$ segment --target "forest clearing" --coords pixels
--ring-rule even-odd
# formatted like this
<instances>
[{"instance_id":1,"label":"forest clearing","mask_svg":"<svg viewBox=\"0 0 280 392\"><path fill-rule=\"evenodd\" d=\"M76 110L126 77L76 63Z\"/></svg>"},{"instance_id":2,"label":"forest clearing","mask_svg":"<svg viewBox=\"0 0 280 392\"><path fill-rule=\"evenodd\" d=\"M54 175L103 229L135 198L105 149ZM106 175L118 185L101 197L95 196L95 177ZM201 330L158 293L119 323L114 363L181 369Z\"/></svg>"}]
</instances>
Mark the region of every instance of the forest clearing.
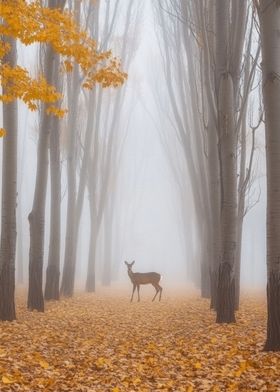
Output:
<instances>
[{"instance_id":1,"label":"forest clearing","mask_svg":"<svg viewBox=\"0 0 280 392\"><path fill-rule=\"evenodd\" d=\"M28 311L22 295L18 298L17 321L0 323L1 342L0 351L1 391L100 391L104 392L135 391L274 391L280 390L280 354L262 352L265 337L266 319L265 296L250 293L242 297L240 311L237 312L237 324L215 324L214 312L209 312L209 301L198 297L198 292L177 293L171 290L165 293L161 302L151 302L152 288L143 291L141 302L129 302L130 291L109 289L93 294L78 293L71 299L62 299L58 302L48 302L45 313L32 312Z\"/></svg>"}]
</instances>

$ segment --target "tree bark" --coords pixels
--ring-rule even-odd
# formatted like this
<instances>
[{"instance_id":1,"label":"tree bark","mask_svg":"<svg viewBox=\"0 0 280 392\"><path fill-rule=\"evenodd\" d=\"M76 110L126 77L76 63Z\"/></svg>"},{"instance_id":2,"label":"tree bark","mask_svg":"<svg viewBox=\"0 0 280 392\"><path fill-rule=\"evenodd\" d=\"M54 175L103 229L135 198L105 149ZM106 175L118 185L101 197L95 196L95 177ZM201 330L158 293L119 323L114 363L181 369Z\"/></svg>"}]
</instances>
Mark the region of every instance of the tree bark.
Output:
<instances>
[{"instance_id":1,"label":"tree bark","mask_svg":"<svg viewBox=\"0 0 280 392\"><path fill-rule=\"evenodd\" d=\"M48 155L49 137L51 125L51 116L46 114L45 109L45 105L43 105L41 117L41 122L39 130L39 136L37 152L37 160L36 179L34 196L32 210L28 217L30 228L29 272L28 305L29 310L44 311L44 302L42 285L43 275L44 244L45 226L45 210L47 189L48 167ZM49 45L47 47L45 58L45 76L50 85L53 78L53 71L54 53Z\"/></svg>"},{"instance_id":2,"label":"tree bark","mask_svg":"<svg viewBox=\"0 0 280 392\"><path fill-rule=\"evenodd\" d=\"M237 161L236 152L236 134L234 124L234 100L232 79L230 73L226 73L221 76L218 102L219 104L219 125L221 158L221 173L222 193L221 216L221 258L219 268L217 298L217 323L228 323L235 322L234 307L235 291L235 282L234 269L236 253L237 229L237 191L236 168Z\"/></svg>"},{"instance_id":3,"label":"tree bark","mask_svg":"<svg viewBox=\"0 0 280 392\"><path fill-rule=\"evenodd\" d=\"M220 170L219 161L217 130L215 124L214 118L210 118L208 124L207 137L208 135L208 184L209 190L210 214L210 224L209 233L212 242L210 250L211 252L210 275L211 289L211 298L210 309L216 309L217 305L217 296L218 274L219 266L220 244L220 225L221 221L220 216L221 194Z\"/></svg>"},{"instance_id":4,"label":"tree bark","mask_svg":"<svg viewBox=\"0 0 280 392\"><path fill-rule=\"evenodd\" d=\"M30 226L30 240L29 263L29 278L28 301L28 309L33 310L44 311L44 301L42 284L43 278L44 245L45 225L45 210L47 189L48 169L49 162L48 157L49 137L52 125L52 116L46 114L46 105L42 105L41 124L40 124L38 145L37 152L37 160L36 179L33 206L28 218ZM52 84L54 79L55 63L56 55L50 45L47 45L46 49L44 65L44 75L48 83ZM63 8L65 0L48 0L48 7L53 8L58 7Z\"/></svg>"},{"instance_id":5,"label":"tree bark","mask_svg":"<svg viewBox=\"0 0 280 392\"><path fill-rule=\"evenodd\" d=\"M77 128L78 106L78 101L80 88L79 75L79 68L76 63L74 66L72 78L69 84L68 92L69 114L68 126L69 138L69 143L67 147L67 179L68 187L67 192L67 217L65 243L65 248L63 272L60 293L65 296L72 296L74 291L76 259L78 236L78 232L76 207L77 183L76 179L77 159ZM80 19L80 9L81 5L79 1L74 3L74 13L76 22L79 23Z\"/></svg>"},{"instance_id":6,"label":"tree bark","mask_svg":"<svg viewBox=\"0 0 280 392\"><path fill-rule=\"evenodd\" d=\"M17 102L15 101L7 104L3 103L3 125L8 134L3 139L2 194L1 227L0 269L0 320L13 321L16 317L14 297L15 289L15 265L16 243L16 213L17 191L17 137L18 115ZM3 62L15 67L17 61L16 44L12 38L3 38L11 47L10 52L3 58ZM5 95L5 87L3 87L3 92Z\"/></svg>"},{"instance_id":7,"label":"tree bark","mask_svg":"<svg viewBox=\"0 0 280 392\"><path fill-rule=\"evenodd\" d=\"M105 286L110 286L112 278L111 274L112 264L111 257L112 259L112 235L113 213L113 208L112 204L110 200L109 199L106 208L105 206L104 215L104 256L103 263L102 280L102 284Z\"/></svg>"},{"instance_id":8,"label":"tree bark","mask_svg":"<svg viewBox=\"0 0 280 392\"><path fill-rule=\"evenodd\" d=\"M22 214L21 199L17 202L19 203L17 209L17 240L16 261L16 268L17 272L16 277L17 283L22 284L23 284L24 280L24 260L23 241L24 243L23 234L22 220L23 218Z\"/></svg>"},{"instance_id":9,"label":"tree bark","mask_svg":"<svg viewBox=\"0 0 280 392\"><path fill-rule=\"evenodd\" d=\"M95 219L91 219L91 227L90 244L88 258L87 278L86 279L86 292L95 292L96 288L96 273L95 269L96 265L96 250L97 238L97 234L94 229L95 229Z\"/></svg>"},{"instance_id":10,"label":"tree bark","mask_svg":"<svg viewBox=\"0 0 280 392\"><path fill-rule=\"evenodd\" d=\"M66 226L65 249L64 263L61 287L61 294L65 296L72 296L74 291L75 270L76 262L77 245L78 237L78 231L76 215L76 178L77 146L76 142L77 138L77 129L76 129L78 110L77 112L78 102L79 80L78 66L74 65L73 77L69 102L71 100L68 125L69 139L67 158L67 180L68 184L67 195L68 195L67 202L67 219Z\"/></svg>"},{"instance_id":11,"label":"tree bark","mask_svg":"<svg viewBox=\"0 0 280 392\"><path fill-rule=\"evenodd\" d=\"M268 277L267 286L267 307L268 311L267 330L267 336L264 351L280 351L280 246L280 200L279 196L280 192L280 134L279 130L280 116L279 106L280 98L280 82L279 78L280 72L280 12L279 1L261 0L259 12L262 50L263 96L265 116L266 155L267 169L267 273Z\"/></svg>"},{"instance_id":12,"label":"tree bark","mask_svg":"<svg viewBox=\"0 0 280 392\"><path fill-rule=\"evenodd\" d=\"M59 300L59 287L60 265L60 258L61 212L61 176L60 153L60 120L57 118L52 118L52 128L50 136L50 170L51 184L50 229L49 251L47 271L46 272L45 297L46 300ZM58 85L59 61L59 57L56 53L55 57L54 72L55 83L57 90L60 90Z\"/></svg>"}]
</instances>

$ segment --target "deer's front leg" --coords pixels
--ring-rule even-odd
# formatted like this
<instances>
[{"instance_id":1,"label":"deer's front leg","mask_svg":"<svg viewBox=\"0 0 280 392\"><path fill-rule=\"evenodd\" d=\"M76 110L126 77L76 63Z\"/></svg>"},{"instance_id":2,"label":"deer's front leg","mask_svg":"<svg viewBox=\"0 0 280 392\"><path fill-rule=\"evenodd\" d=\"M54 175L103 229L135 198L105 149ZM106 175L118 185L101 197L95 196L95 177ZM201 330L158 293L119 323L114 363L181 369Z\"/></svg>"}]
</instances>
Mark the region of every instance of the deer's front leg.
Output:
<instances>
[{"instance_id":1,"label":"deer's front leg","mask_svg":"<svg viewBox=\"0 0 280 392\"><path fill-rule=\"evenodd\" d=\"M131 301L130 302L134 301L133 300L134 293L136 288L136 286L137 285L133 284L133 288L132 292Z\"/></svg>"},{"instance_id":2,"label":"deer's front leg","mask_svg":"<svg viewBox=\"0 0 280 392\"><path fill-rule=\"evenodd\" d=\"M137 285L138 298L138 302L140 302L140 294L139 296L140 285Z\"/></svg>"}]
</instances>

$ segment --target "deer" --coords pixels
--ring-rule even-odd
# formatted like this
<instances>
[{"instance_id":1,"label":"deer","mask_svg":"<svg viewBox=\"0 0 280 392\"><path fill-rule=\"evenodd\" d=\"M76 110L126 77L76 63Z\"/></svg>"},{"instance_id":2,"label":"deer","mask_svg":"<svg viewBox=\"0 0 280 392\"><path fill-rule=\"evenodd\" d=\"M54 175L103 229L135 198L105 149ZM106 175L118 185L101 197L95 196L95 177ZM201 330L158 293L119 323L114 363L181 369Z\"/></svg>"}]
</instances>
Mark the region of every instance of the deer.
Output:
<instances>
[{"instance_id":1,"label":"deer","mask_svg":"<svg viewBox=\"0 0 280 392\"><path fill-rule=\"evenodd\" d=\"M156 290L156 292L152 300L153 302L159 292L159 302L161 299L162 292L162 288L159 284L160 279L161 281L161 276L159 273L153 272L141 273L137 272L133 273L132 269L133 264L134 266L135 260L130 263L126 262L128 261L123 262L127 265L128 271L128 275L133 285L132 295L131 298L130 302L134 301L133 300L134 293L137 286L138 300L139 303L140 299L140 294L139 296L140 285L145 284L152 284Z\"/></svg>"}]
</instances>

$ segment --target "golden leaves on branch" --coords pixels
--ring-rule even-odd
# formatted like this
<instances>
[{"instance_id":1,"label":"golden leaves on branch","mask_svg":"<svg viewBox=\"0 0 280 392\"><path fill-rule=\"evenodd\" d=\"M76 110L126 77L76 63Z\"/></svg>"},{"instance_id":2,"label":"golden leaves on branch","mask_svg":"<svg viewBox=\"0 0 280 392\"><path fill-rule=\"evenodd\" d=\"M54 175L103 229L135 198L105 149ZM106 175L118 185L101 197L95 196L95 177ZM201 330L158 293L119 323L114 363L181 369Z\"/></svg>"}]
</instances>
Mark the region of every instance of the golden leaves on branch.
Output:
<instances>
[{"instance_id":1,"label":"golden leaves on branch","mask_svg":"<svg viewBox=\"0 0 280 392\"><path fill-rule=\"evenodd\" d=\"M20 40L23 44L28 45L35 43L43 43L51 45L54 51L63 57L63 69L67 72L72 72L74 62L79 65L84 77L83 88L92 89L97 82L104 87L117 87L123 84L127 76L120 68L120 63L112 55L111 51L98 52L96 42L86 32L81 30L70 13L64 12L59 9L42 7L39 1L28 2L24 0L2 0L0 4L0 35ZM47 113L62 118L66 112L55 105L62 98L52 85L51 87L42 76L36 79L32 79L24 68L18 66L14 68L5 63L5 56L9 51L9 44L1 40L0 45L0 83L5 89L4 94L0 95L0 100L4 103L9 103L16 99L20 99L27 104L30 110L38 110L38 100L47 103Z\"/></svg>"},{"instance_id":2,"label":"golden leaves on branch","mask_svg":"<svg viewBox=\"0 0 280 392\"><path fill-rule=\"evenodd\" d=\"M87 33L79 28L72 15L59 9L49 8L41 6L39 1L29 2L22 0L2 0L0 7L0 16L6 22L0 25L0 34L6 35L20 40L23 44L28 45L35 43L47 43L51 45L54 51L67 58L64 64L66 71L70 71L73 61L79 64L85 76L86 82L90 85L93 81L110 86L120 86L125 80L127 75L120 70L120 64L112 56L111 51L102 52L98 51L96 41L89 37ZM103 69L106 70L101 77L100 73ZM0 51L0 57L4 50ZM95 79L93 75L99 75Z\"/></svg>"},{"instance_id":3,"label":"golden leaves on branch","mask_svg":"<svg viewBox=\"0 0 280 392\"><path fill-rule=\"evenodd\" d=\"M46 79L41 76L35 80L30 77L26 69L19 66L11 67L7 64L5 64L1 67L0 80L4 90L4 94L0 95L0 100L5 103L9 103L18 98L20 99L33 111L38 109L37 103L39 100L48 103L55 103L63 96L55 90L55 88L47 83Z\"/></svg>"}]
</instances>

